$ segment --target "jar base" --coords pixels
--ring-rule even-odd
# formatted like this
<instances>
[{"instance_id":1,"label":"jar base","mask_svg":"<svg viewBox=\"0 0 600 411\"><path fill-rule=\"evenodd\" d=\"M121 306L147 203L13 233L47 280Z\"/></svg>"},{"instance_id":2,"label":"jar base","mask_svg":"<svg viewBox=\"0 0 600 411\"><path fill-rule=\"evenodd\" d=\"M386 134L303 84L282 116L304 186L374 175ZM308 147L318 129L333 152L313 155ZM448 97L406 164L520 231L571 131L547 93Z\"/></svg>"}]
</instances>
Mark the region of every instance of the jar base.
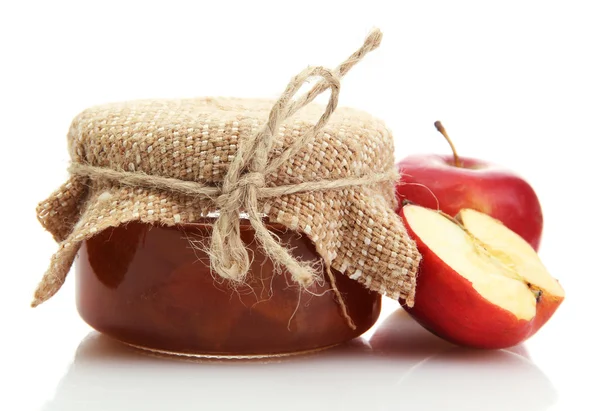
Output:
<instances>
[{"instance_id":1,"label":"jar base","mask_svg":"<svg viewBox=\"0 0 600 411\"><path fill-rule=\"evenodd\" d=\"M331 349L344 343L338 343L327 346L312 349L308 350L288 352L279 353L257 354L245 354L241 355L225 354L215 354L193 353L179 352L157 349L118 340L115 340L130 347L150 354L162 357L173 358L211 359L224 360L247 360L292 357L305 355L309 355Z\"/></svg>"}]
</instances>

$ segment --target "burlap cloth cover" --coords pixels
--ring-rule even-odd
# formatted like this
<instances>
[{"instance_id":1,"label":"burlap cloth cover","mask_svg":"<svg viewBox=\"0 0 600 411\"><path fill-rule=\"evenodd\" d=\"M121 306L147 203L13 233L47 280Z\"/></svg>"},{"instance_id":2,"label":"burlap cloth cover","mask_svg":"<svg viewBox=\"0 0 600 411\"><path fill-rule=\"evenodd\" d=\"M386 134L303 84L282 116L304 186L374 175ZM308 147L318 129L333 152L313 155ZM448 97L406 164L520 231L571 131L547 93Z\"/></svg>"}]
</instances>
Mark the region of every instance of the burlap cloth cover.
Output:
<instances>
[{"instance_id":1,"label":"burlap cloth cover","mask_svg":"<svg viewBox=\"0 0 600 411\"><path fill-rule=\"evenodd\" d=\"M314 243L325 264L359 282L369 289L395 299L402 298L412 305L420 256L395 211L394 185L398 177L394 169L394 144L392 135L383 122L363 112L347 108L336 109L339 78L368 51L363 47L336 69L313 68L292 80L301 84L308 77L317 75L323 78L308 94L292 103L289 99L272 100L224 98L203 98L172 100L146 100L104 105L87 109L73 120L68 135L72 174L68 181L37 207L38 219L60 244L36 293L33 305L38 305L56 293L63 283L82 242L105 229L132 221L169 225L194 222L210 213L228 207L238 215L246 211L247 191L242 202L229 207L235 199L194 194L194 186L218 191L224 186L232 163L240 159L238 149L254 141L262 142L268 133L271 143L265 157L271 164L278 159L285 159L276 169L264 175L264 189L305 185L303 190L275 196L258 195L255 206L261 215L307 235ZM332 90L328 107L308 103L327 88ZM238 180L257 171L250 158L240 168ZM316 182L333 182L332 188L309 189ZM172 188L172 183L190 184L191 190ZM295 85L286 91L291 96L300 88ZM252 156L262 157L259 148ZM227 249L220 251L230 257ZM336 187L338 181L347 182Z\"/></svg>"}]
</instances>

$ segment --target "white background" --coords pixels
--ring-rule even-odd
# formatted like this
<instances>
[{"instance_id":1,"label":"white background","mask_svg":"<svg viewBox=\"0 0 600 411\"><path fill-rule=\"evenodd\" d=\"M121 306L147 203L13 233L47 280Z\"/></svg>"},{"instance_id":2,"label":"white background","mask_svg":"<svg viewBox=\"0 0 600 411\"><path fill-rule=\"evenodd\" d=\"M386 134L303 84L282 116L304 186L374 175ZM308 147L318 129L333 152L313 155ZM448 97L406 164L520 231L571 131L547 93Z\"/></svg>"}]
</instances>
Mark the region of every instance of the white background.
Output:
<instances>
[{"instance_id":1,"label":"white background","mask_svg":"<svg viewBox=\"0 0 600 411\"><path fill-rule=\"evenodd\" d=\"M156 410L227 409L328 410L332 409L583 410L599 409L595 394L599 362L597 344L599 223L597 153L600 105L600 14L593 1L409 2L352 1L206 2L63 2L0 2L0 96L2 249L0 404L1 410ZM397 158L416 152L448 153L448 147L432 126L435 120L442 120L461 154L498 162L521 173L535 188L544 208L546 224L540 253L549 270L566 287L567 299L550 322L534 338L510 351L468 353L451 347L421 329L398 311L395 302L387 300L381 322L390 314L387 333L375 327L353 346L314 357L266 364L192 363L160 360L138 355L94 334L78 317L74 305L72 277L56 297L35 310L28 307L32 292L56 246L35 220L35 206L66 179L67 158L65 136L72 117L88 106L111 101L148 97L187 97L209 95L276 97L292 76L309 64L334 67L358 46L373 25L385 32L382 46L344 78L340 104L364 109L385 120L395 134ZM372 335L371 345L384 351L374 354L367 344Z\"/></svg>"}]
</instances>

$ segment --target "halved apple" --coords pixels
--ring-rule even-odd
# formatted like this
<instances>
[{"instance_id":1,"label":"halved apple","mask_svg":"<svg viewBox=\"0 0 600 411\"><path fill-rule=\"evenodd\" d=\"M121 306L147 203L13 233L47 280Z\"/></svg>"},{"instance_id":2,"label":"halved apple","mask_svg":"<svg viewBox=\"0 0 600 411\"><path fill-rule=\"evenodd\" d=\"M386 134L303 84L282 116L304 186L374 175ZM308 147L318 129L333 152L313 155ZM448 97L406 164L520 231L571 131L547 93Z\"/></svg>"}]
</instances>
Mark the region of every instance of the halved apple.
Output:
<instances>
[{"instance_id":1,"label":"halved apple","mask_svg":"<svg viewBox=\"0 0 600 411\"><path fill-rule=\"evenodd\" d=\"M419 272L414 307L404 307L420 324L435 334L453 343L471 347L495 349L513 346L532 336L552 315L564 299L564 291L557 281L548 273L535 251L528 243L497 220L475 210L465 209L454 219L437 211L409 204L401 208L401 215L422 256Z\"/></svg>"}]
</instances>

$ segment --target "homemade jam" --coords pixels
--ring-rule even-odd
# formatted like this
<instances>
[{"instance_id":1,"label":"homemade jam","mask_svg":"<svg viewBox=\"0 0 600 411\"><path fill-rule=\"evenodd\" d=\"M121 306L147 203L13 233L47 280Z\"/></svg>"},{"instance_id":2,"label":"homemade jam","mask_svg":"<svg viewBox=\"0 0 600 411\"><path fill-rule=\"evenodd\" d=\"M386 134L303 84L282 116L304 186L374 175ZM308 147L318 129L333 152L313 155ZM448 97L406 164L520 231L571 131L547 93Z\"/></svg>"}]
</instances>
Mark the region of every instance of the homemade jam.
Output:
<instances>
[{"instance_id":1,"label":"homemade jam","mask_svg":"<svg viewBox=\"0 0 600 411\"><path fill-rule=\"evenodd\" d=\"M169 353L205 356L257 356L289 354L319 349L342 343L357 337L374 325L380 313L381 296L334 270L335 282L356 328L352 330L343 314L325 272L308 289L301 289L283 267L278 273L273 263L261 250L254 236L254 231L247 220L241 220L241 238L248 248L252 263L244 283L236 286L211 272L209 258L204 247L210 239L212 220L208 219L201 223L167 227L133 222L103 231L82 244L76 264L78 310L83 319L97 330L123 342L139 347ZM267 222L267 227L289 247L296 258L307 261L321 261L311 241L304 235Z\"/></svg>"}]
</instances>

